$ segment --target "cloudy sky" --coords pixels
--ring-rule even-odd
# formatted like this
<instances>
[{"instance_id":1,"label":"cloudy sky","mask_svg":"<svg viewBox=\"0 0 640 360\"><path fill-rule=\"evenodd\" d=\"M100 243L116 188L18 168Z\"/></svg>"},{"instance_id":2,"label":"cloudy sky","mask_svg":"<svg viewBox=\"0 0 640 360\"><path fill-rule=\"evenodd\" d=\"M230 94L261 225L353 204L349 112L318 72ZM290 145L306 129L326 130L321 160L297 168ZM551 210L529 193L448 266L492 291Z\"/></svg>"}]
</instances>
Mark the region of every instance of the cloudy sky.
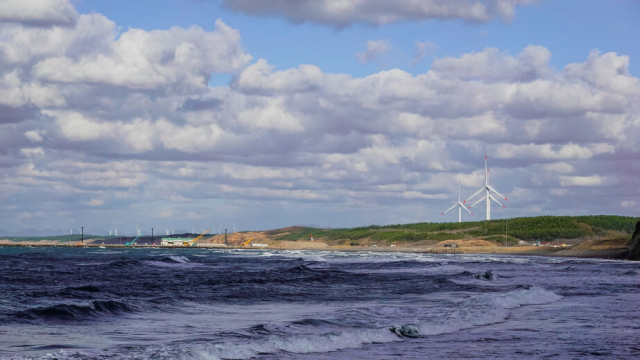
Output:
<instances>
[{"instance_id":1,"label":"cloudy sky","mask_svg":"<svg viewBox=\"0 0 640 360\"><path fill-rule=\"evenodd\" d=\"M83 226L92 233L103 233L113 226L132 234L136 223L146 228L210 228L265 229L300 224L334 227L427 221L457 221L457 214L439 215L457 199L457 181L461 180L464 199L484 183L483 156L488 155L492 185L509 199L506 209L494 207L493 218L543 215L609 214L638 215L640 181L640 51L636 41L640 30L640 2L627 0L229 0L0 0L0 229L14 231L26 228L68 229ZM463 215L465 220L483 220L485 208L478 206L474 217Z\"/></svg>"}]
</instances>

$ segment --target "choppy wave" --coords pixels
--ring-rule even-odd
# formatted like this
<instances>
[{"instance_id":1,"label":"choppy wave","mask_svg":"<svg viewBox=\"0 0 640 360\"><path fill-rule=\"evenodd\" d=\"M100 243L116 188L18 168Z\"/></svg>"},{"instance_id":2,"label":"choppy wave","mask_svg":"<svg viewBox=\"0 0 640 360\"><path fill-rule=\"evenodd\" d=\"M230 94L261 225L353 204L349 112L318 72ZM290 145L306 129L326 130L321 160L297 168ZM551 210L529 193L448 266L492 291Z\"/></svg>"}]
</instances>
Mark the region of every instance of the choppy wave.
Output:
<instances>
[{"instance_id":1,"label":"choppy wave","mask_svg":"<svg viewBox=\"0 0 640 360\"><path fill-rule=\"evenodd\" d=\"M96 320L106 316L135 312L134 308L122 302L114 301L98 301L96 300L84 305L70 304L58 304L50 306L34 308L16 313L14 318L30 321L38 320L49 321L77 321Z\"/></svg>"},{"instance_id":2,"label":"choppy wave","mask_svg":"<svg viewBox=\"0 0 640 360\"><path fill-rule=\"evenodd\" d=\"M494 255L442 256L430 254L339 253L296 251L245 252L232 250L186 249L123 252L116 255L88 255L85 251L64 249L47 256L14 257L0 264L0 294L9 294L7 299L0 296L0 334L10 335L13 326L49 335L30 342L39 345L27 350L16 350L17 355L40 354L64 347L67 352L50 356L62 359L208 359L289 358L314 358L378 358L364 355L384 349L406 356L418 345L429 351L444 339L470 339L485 332L461 330L493 324L487 331L511 330L516 326L542 326L532 331L544 332L544 323L550 316L562 318L566 311L579 311L556 306L540 306L545 311L518 311L521 306L549 304L562 298L559 294L585 303L600 296L627 295L632 302L638 291L638 265L565 260L555 262L529 257L514 259ZM96 339L108 339L113 347L101 350ZM11 349L0 340L0 358ZM79 325L96 336L78 334ZM460 357L472 358L474 353L463 349ZM487 345L476 339L475 347L487 350ZM16 336L5 344L22 343ZM515 346L522 343L509 333ZM433 357L447 357L434 351Z\"/></svg>"},{"instance_id":3,"label":"choppy wave","mask_svg":"<svg viewBox=\"0 0 640 360\"><path fill-rule=\"evenodd\" d=\"M455 332L477 326L481 326L503 322L508 316L510 310L521 306L545 304L560 300L561 296L542 288L532 287L504 293L476 296L454 304L448 308L426 313L432 317L425 318L420 307L380 307L374 310L382 317L376 317L374 322L385 321L389 323L406 321L409 317L418 317L417 321L400 324L367 328L346 326L337 320L333 321L314 319L305 319L274 329L270 326L255 326L251 333L263 335L257 339L243 339L221 342L193 342L140 349L146 357L158 359L249 359L264 354L288 353L292 354L325 353L345 349L362 347L367 344L378 344L401 341L408 338L415 338ZM367 316L373 315L369 310L358 313ZM141 354L126 354L135 357ZM100 356L109 356L104 353Z\"/></svg>"},{"instance_id":4,"label":"choppy wave","mask_svg":"<svg viewBox=\"0 0 640 360\"><path fill-rule=\"evenodd\" d=\"M454 332L469 328L476 326L482 326L502 322L507 318L509 309L513 309L525 305L536 305L545 304L557 301L563 297L550 291L536 287L512 291L502 294L494 294L477 297L460 304L456 307L449 310L446 317L442 318L436 318L430 321L422 321L417 324L415 331L421 335L435 335Z\"/></svg>"}]
</instances>

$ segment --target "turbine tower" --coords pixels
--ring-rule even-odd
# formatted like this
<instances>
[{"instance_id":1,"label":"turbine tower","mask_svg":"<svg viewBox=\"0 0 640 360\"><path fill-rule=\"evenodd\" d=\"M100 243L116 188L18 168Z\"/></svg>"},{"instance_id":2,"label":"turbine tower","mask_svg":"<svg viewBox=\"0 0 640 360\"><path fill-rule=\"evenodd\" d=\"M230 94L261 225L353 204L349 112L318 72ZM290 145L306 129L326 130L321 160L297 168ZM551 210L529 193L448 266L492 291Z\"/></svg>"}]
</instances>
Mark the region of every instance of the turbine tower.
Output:
<instances>
[{"instance_id":1,"label":"turbine tower","mask_svg":"<svg viewBox=\"0 0 640 360\"><path fill-rule=\"evenodd\" d=\"M466 208L461 201L460 194L460 179L459 182L458 200L456 204L455 204L444 212L440 214L443 215L457 206L458 208L458 213L459 223L462 222L461 219L461 210L464 209L472 215L474 215L470 210Z\"/></svg>"},{"instance_id":2,"label":"turbine tower","mask_svg":"<svg viewBox=\"0 0 640 360\"><path fill-rule=\"evenodd\" d=\"M462 203L465 203L470 200L483 191L486 191L486 195L469 207L469 209L486 199L486 220L490 220L490 210L491 200L495 201L499 205L505 208L492 194L492 192L508 201L508 199L499 193L493 188L489 184L489 170L487 167L487 156L485 156L485 185L475 193Z\"/></svg>"}]
</instances>

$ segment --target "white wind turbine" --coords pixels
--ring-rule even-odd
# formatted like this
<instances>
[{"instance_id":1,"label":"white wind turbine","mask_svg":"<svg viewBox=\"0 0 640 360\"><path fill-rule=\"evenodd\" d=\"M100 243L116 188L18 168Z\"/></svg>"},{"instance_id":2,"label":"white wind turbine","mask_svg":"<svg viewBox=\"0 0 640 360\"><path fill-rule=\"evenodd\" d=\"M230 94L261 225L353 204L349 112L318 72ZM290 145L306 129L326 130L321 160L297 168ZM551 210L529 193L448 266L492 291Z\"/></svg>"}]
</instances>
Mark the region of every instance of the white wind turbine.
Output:
<instances>
[{"instance_id":1,"label":"white wind turbine","mask_svg":"<svg viewBox=\"0 0 640 360\"><path fill-rule=\"evenodd\" d=\"M469 209L468 210L462 201L461 203L460 192L460 181L459 179L459 183L458 200L456 204L455 204L444 212L440 214L443 215L457 206L458 208L458 214L459 222L461 222L461 210L464 209L472 215L474 215Z\"/></svg>"},{"instance_id":2,"label":"white wind turbine","mask_svg":"<svg viewBox=\"0 0 640 360\"><path fill-rule=\"evenodd\" d=\"M504 208L506 207L500 203L492 194L492 192L508 201L508 199L499 193L493 188L489 184L489 171L487 167L487 156L485 156L485 185L475 193L462 203L465 203L479 194L483 191L487 191L486 192L485 196L480 199L472 205L468 207L469 209L481 202L481 201L486 200L486 220L490 220L490 208L491 200L495 201L495 202Z\"/></svg>"},{"instance_id":3,"label":"white wind turbine","mask_svg":"<svg viewBox=\"0 0 640 360\"><path fill-rule=\"evenodd\" d=\"M165 229L166 233L166 235L170 235L170 230L169 229Z\"/></svg>"},{"instance_id":4,"label":"white wind turbine","mask_svg":"<svg viewBox=\"0 0 640 360\"><path fill-rule=\"evenodd\" d=\"M140 226L136 225L135 226L137 230L137 236L140 236L141 235Z\"/></svg>"}]
</instances>

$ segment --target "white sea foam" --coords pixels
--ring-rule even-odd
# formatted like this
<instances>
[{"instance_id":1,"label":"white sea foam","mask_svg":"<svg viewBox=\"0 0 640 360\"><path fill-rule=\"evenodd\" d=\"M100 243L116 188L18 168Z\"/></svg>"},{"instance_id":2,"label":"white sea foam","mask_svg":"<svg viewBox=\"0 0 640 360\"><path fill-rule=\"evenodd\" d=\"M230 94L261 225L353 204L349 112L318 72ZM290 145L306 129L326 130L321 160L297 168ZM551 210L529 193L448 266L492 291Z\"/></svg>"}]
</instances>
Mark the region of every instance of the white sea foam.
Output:
<instances>
[{"instance_id":1,"label":"white sea foam","mask_svg":"<svg viewBox=\"0 0 640 360\"><path fill-rule=\"evenodd\" d=\"M509 309L513 309L526 305L537 305L551 303L559 300L563 297L550 291L536 287L531 288L512 291L507 293L501 294L484 295L468 299L460 303L456 308L448 309L446 316L433 319L432 321L423 321L418 323L418 326L420 335L436 335L446 333L450 333L477 326L481 326L503 322L508 317Z\"/></svg>"},{"instance_id":2,"label":"white sea foam","mask_svg":"<svg viewBox=\"0 0 640 360\"><path fill-rule=\"evenodd\" d=\"M277 354L283 352L294 354L323 353L353 348L359 348L367 344L402 341L404 336L428 336L455 332L465 329L502 322L506 320L510 310L521 306L550 303L559 300L561 296L539 287L533 287L500 294L485 294L452 300L448 305L441 308L414 306L377 306L357 312L380 325L367 328L361 326L340 328L332 325L312 329L315 333L283 335L274 335L252 340L229 340L222 342L179 343L157 347L153 346L143 349L143 353L133 354L131 358L183 359L210 359L214 360L233 359L249 359L262 354ZM67 354L61 353L42 358L67 358ZM416 320L413 324L410 319Z\"/></svg>"},{"instance_id":3,"label":"white sea foam","mask_svg":"<svg viewBox=\"0 0 640 360\"><path fill-rule=\"evenodd\" d=\"M323 353L350 348L357 348L367 344L401 341L403 336L428 336L455 332L465 329L502 322L507 318L510 310L524 305L545 304L560 300L561 296L541 288L533 287L528 289L517 290L502 294L481 295L456 302L453 307L438 310L431 319L422 319L414 324L392 325L367 329L354 328L343 330L329 329L321 335L309 335L271 336L261 341L256 341L216 344L201 344L190 348L190 356L181 358L198 359L247 359L262 353L277 353L283 351L300 354L309 353ZM393 318L407 318L421 316L420 308L394 307L381 307L360 313L376 316L376 322L383 320L392 321Z\"/></svg>"},{"instance_id":4,"label":"white sea foam","mask_svg":"<svg viewBox=\"0 0 640 360\"><path fill-rule=\"evenodd\" d=\"M170 256L169 258L174 261L180 263L185 263L189 262L189 259L184 256Z\"/></svg>"},{"instance_id":5,"label":"white sea foam","mask_svg":"<svg viewBox=\"0 0 640 360\"><path fill-rule=\"evenodd\" d=\"M272 336L260 341L218 344L200 344L190 347L189 351L183 354L182 359L249 359L261 353L277 353L282 351L299 354L312 353L324 353L343 349L360 347L365 344L378 343L385 343L402 340L401 338L387 329L364 329L329 332L319 336L315 335L308 336L304 335L284 337L280 336Z\"/></svg>"}]
</instances>

